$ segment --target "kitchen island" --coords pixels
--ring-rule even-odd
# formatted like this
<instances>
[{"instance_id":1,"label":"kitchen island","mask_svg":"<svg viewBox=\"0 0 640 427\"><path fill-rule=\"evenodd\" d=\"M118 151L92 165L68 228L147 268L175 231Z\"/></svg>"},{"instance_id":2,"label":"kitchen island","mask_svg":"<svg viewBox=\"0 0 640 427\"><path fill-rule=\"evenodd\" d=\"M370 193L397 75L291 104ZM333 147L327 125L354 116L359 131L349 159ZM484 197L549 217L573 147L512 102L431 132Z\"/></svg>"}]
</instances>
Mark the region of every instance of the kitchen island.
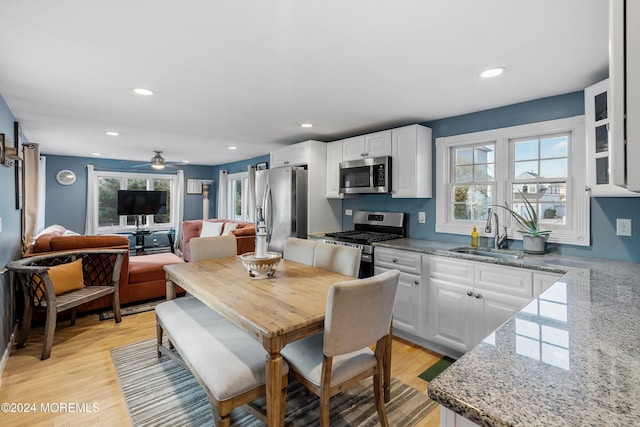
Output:
<instances>
[{"instance_id":1,"label":"kitchen island","mask_svg":"<svg viewBox=\"0 0 640 427\"><path fill-rule=\"evenodd\" d=\"M442 425L456 425L455 415L459 414L479 425L492 426L627 426L640 425L640 264L551 254L526 256L517 260L497 259L456 253L448 250L460 244L408 239L400 239L377 244L384 247L543 271L566 272L559 280L429 384L429 397L443 405Z\"/></svg>"}]
</instances>

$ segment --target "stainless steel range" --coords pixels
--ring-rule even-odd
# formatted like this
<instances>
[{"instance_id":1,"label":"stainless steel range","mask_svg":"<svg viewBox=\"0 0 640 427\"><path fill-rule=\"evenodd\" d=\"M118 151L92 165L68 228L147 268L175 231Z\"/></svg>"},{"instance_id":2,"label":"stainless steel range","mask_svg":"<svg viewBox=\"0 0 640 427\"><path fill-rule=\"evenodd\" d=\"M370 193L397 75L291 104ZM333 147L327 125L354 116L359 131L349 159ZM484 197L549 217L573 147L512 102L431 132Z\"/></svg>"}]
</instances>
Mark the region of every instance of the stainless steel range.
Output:
<instances>
[{"instance_id":1,"label":"stainless steel range","mask_svg":"<svg viewBox=\"0 0 640 427\"><path fill-rule=\"evenodd\" d=\"M359 278L370 277L373 275L373 257L374 247L371 243L406 237L406 227L405 214L396 212L383 212L355 211L353 217L354 230L348 231L326 233L320 240L326 243L357 247L361 248L362 252Z\"/></svg>"}]
</instances>

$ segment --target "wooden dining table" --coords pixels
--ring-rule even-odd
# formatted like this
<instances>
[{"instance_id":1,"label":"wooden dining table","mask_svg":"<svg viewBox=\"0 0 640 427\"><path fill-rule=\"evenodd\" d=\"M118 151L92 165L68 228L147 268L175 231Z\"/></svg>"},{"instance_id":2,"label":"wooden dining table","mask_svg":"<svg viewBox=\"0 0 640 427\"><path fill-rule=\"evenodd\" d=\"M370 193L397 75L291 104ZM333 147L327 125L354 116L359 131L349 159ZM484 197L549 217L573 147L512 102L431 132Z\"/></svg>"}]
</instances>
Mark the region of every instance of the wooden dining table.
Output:
<instances>
[{"instance_id":1,"label":"wooden dining table","mask_svg":"<svg viewBox=\"0 0 640 427\"><path fill-rule=\"evenodd\" d=\"M323 330L328 290L332 284L354 278L283 259L278 265L274 276L267 279L252 279L238 256L164 266L167 282L167 299L176 298L176 284L221 314L261 342L268 354L265 361L266 379L267 426L284 426L284 403L280 392L282 385L281 371L283 362L281 351L287 344L319 332ZM385 364L385 396L388 400L390 359Z\"/></svg>"}]
</instances>

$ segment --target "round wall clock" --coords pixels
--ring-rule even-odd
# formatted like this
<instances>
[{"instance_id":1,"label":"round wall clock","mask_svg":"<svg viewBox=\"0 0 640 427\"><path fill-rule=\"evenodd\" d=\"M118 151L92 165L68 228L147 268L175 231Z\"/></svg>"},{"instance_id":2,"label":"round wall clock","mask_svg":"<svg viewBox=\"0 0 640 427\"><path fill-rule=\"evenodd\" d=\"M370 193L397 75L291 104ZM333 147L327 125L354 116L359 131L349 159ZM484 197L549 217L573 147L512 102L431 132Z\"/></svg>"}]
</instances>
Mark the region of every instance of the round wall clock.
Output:
<instances>
[{"instance_id":1,"label":"round wall clock","mask_svg":"<svg viewBox=\"0 0 640 427\"><path fill-rule=\"evenodd\" d=\"M56 177L57 182L62 185L69 185L73 184L76 180L76 175L73 171L69 170L61 170L57 172Z\"/></svg>"}]
</instances>

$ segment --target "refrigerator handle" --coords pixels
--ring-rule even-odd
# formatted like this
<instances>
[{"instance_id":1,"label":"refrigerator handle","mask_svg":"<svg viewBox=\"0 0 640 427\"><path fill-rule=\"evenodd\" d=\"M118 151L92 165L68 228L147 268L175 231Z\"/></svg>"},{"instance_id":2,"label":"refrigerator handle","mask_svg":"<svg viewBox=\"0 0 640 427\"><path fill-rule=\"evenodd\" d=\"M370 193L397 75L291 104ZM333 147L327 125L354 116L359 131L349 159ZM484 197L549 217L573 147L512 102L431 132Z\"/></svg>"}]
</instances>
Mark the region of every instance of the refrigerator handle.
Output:
<instances>
[{"instance_id":1,"label":"refrigerator handle","mask_svg":"<svg viewBox=\"0 0 640 427\"><path fill-rule=\"evenodd\" d=\"M266 189L265 191L263 203L265 219L267 228L267 243L271 242L271 237L273 229L273 220L272 218L273 214L272 210L271 189L270 185L267 183Z\"/></svg>"}]
</instances>

